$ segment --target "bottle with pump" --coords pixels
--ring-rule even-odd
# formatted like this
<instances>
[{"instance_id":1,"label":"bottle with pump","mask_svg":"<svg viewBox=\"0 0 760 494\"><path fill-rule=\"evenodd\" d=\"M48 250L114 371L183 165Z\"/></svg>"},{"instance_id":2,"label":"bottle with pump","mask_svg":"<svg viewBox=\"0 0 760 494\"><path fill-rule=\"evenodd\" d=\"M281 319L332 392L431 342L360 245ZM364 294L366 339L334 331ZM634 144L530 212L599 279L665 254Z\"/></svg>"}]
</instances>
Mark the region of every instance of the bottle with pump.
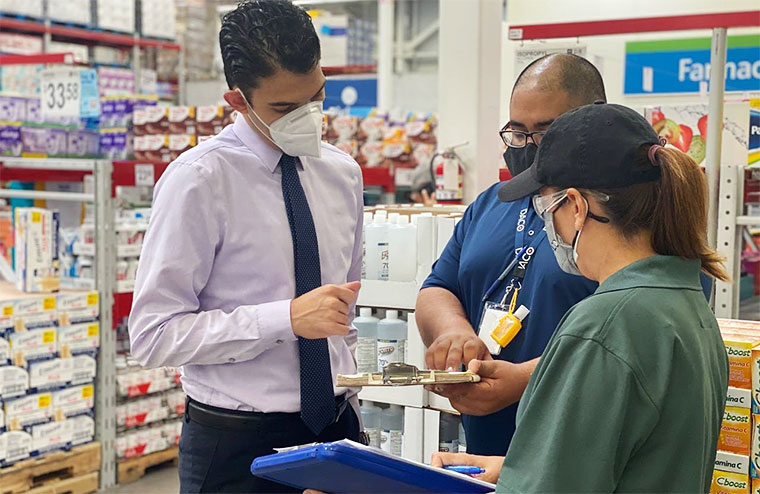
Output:
<instances>
[{"instance_id":1,"label":"bottle with pump","mask_svg":"<svg viewBox=\"0 0 760 494\"><path fill-rule=\"evenodd\" d=\"M409 223L409 216L399 216L396 224L392 224L388 229L389 251L389 281L409 282L415 279L417 268L417 229L415 225Z\"/></svg>"},{"instance_id":2,"label":"bottle with pump","mask_svg":"<svg viewBox=\"0 0 760 494\"><path fill-rule=\"evenodd\" d=\"M380 440L382 450L400 457L403 452L403 428L404 408L398 405L391 405L381 412L381 420L382 430Z\"/></svg>"},{"instance_id":3,"label":"bottle with pump","mask_svg":"<svg viewBox=\"0 0 760 494\"><path fill-rule=\"evenodd\" d=\"M365 231L366 247L366 279L371 280L388 280L388 227L387 216L384 211L378 211L375 215L372 224L368 225Z\"/></svg>"},{"instance_id":4,"label":"bottle with pump","mask_svg":"<svg viewBox=\"0 0 760 494\"><path fill-rule=\"evenodd\" d=\"M377 328L378 348L377 352L378 370L381 371L388 363L397 362L405 362L406 341L408 336L407 323L399 318L399 314L397 310L388 310L385 318L379 321Z\"/></svg>"},{"instance_id":5,"label":"bottle with pump","mask_svg":"<svg viewBox=\"0 0 760 494\"><path fill-rule=\"evenodd\" d=\"M372 316L372 308L360 308L360 315L354 319L353 323L357 330L358 334L355 356L357 363L357 373L370 373L378 371L377 348L377 328L379 319Z\"/></svg>"},{"instance_id":6,"label":"bottle with pump","mask_svg":"<svg viewBox=\"0 0 760 494\"><path fill-rule=\"evenodd\" d=\"M363 421L365 432L367 433L371 447L380 448L381 426L381 409L372 402L363 400L361 407L362 423Z\"/></svg>"}]
</instances>

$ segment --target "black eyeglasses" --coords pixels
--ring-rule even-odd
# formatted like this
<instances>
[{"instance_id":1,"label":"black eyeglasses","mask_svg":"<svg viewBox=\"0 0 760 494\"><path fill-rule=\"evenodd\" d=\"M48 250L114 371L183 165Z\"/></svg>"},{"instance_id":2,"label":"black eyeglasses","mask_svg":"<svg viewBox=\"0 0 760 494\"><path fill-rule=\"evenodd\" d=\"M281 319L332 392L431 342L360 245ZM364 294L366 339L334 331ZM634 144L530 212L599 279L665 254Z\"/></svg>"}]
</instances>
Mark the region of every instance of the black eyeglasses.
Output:
<instances>
[{"instance_id":1,"label":"black eyeglasses","mask_svg":"<svg viewBox=\"0 0 760 494\"><path fill-rule=\"evenodd\" d=\"M499 133L499 134L503 141L508 147L519 148L525 147L530 137L534 144L538 146L546 132L546 131L527 132L510 129L505 126Z\"/></svg>"}]
</instances>

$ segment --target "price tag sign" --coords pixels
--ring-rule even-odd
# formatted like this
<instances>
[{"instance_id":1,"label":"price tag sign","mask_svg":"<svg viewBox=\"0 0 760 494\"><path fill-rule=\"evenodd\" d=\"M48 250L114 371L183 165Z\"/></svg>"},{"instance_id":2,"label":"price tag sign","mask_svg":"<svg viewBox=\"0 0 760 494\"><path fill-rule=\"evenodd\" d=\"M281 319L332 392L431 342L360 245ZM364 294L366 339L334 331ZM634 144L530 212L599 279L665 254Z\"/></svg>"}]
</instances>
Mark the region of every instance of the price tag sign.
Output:
<instances>
[{"instance_id":1,"label":"price tag sign","mask_svg":"<svg viewBox=\"0 0 760 494\"><path fill-rule=\"evenodd\" d=\"M151 186L155 185L155 177L154 166L151 164L135 164L135 186Z\"/></svg>"},{"instance_id":2,"label":"price tag sign","mask_svg":"<svg viewBox=\"0 0 760 494\"><path fill-rule=\"evenodd\" d=\"M41 112L43 117L79 117L80 113L81 91L81 70L73 68L52 68L41 71Z\"/></svg>"},{"instance_id":3,"label":"price tag sign","mask_svg":"<svg viewBox=\"0 0 760 494\"><path fill-rule=\"evenodd\" d=\"M97 72L93 69L82 69L67 67L48 68L41 72L41 110L43 118L51 118L72 117L81 118L98 116L100 112Z\"/></svg>"}]
</instances>

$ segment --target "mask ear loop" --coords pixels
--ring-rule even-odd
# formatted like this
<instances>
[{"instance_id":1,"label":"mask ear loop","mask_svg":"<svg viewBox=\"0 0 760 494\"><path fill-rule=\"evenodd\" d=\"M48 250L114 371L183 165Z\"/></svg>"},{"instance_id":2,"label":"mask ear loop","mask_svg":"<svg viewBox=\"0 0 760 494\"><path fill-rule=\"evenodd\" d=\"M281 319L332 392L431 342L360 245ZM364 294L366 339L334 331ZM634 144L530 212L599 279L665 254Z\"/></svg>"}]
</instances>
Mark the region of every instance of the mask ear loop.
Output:
<instances>
[{"instance_id":1,"label":"mask ear loop","mask_svg":"<svg viewBox=\"0 0 760 494\"><path fill-rule=\"evenodd\" d=\"M279 149L279 145L270 137L270 135L262 130L250 115L251 112L267 129L271 131L269 126L266 125L263 121L256 113L253 109L248 100L240 88L236 88L236 91L242 96L247 108L249 113L248 115L249 119L259 132L261 134L269 140L273 144Z\"/></svg>"}]
</instances>

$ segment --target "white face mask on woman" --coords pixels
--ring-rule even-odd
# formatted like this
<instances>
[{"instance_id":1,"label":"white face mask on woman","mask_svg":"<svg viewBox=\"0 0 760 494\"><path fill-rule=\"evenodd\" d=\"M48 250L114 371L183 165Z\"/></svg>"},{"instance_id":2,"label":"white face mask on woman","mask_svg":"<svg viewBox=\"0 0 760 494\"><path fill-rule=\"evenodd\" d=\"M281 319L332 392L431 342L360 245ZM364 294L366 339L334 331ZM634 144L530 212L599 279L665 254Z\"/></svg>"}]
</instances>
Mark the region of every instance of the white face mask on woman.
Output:
<instances>
[{"instance_id":1,"label":"white face mask on woman","mask_svg":"<svg viewBox=\"0 0 760 494\"><path fill-rule=\"evenodd\" d=\"M311 102L298 108L278 119L270 125L265 124L252 108L241 89L235 88L242 95L248 109L248 117L260 133L266 137L287 155L298 157L304 156L321 157L321 147L323 112L323 103L319 101ZM256 119L269 131L269 135L257 125Z\"/></svg>"}]
</instances>

